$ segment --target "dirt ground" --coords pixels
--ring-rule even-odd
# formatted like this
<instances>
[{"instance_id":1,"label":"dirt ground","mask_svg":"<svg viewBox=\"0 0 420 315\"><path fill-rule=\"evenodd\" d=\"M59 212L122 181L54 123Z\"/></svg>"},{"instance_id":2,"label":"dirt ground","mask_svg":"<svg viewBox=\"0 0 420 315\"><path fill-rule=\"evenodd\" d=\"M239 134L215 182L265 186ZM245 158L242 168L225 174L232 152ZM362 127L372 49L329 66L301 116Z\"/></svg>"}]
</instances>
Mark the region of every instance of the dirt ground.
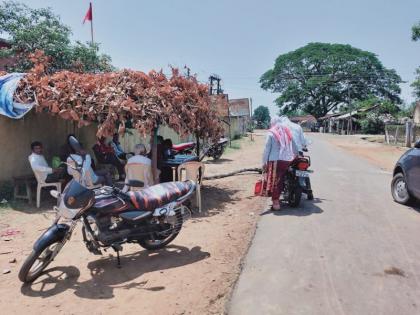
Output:
<instances>
[{"instance_id":1,"label":"dirt ground","mask_svg":"<svg viewBox=\"0 0 420 315\"><path fill-rule=\"evenodd\" d=\"M373 164L377 165L382 169L388 171L392 171L397 161L408 148L393 146L375 142L376 138L362 135L352 135L348 136L344 135L322 134L317 134L317 137L325 138L331 143L338 147L369 160Z\"/></svg>"},{"instance_id":2,"label":"dirt ground","mask_svg":"<svg viewBox=\"0 0 420 315\"><path fill-rule=\"evenodd\" d=\"M17 276L21 264L30 251L34 241L51 223L54 214L51 210L53 199L45 208L38 210L23 203L13 209L0 209L0 271L9 273L0 273L0 308L2 314L49 314L53 313L72 314L108 314L115 312L122 314L221 314L239 273L242 258L246 252L255 229L258 213L265 209L267 200L253 197L253 186L259 175L238 176L203 182L203 204L205 212L187 221L179 236L165 249L154 252L148 252L133 244L125 245L122 254L122 268L117 270L115 254L111 251L104 252L102 256L95 256L87 251L81 239L80 224L76 229L73 236L44 274L31 285L21 285ZM260 134L254 142L244 139L241 150L230 150L216 163L210 161L206 163L206 175L212 175L247 167L259 167L263 138Z\"/></svg>"}]
</instances>

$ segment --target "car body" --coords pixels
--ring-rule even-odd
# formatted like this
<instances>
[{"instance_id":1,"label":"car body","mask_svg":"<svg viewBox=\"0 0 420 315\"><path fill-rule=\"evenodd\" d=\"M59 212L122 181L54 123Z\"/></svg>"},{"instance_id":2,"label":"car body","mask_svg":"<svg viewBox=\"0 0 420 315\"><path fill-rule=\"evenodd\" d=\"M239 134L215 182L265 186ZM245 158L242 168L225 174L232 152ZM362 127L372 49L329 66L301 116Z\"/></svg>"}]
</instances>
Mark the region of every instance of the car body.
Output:
<instances>
[{"instance_id":1,"label":"car body","mask_svg":"<svg viewBox=\"0 0 420 315\"><path fill-rule=\"evenodd\" d=\"M393 179L391 183L391 189L392 195L395 201L402 204L407 204L414 199L420 200L420 141L417 141L414 148L410 149L403 154L397 162L394 168L393 175Z\"/></svg>"}]
</instances>

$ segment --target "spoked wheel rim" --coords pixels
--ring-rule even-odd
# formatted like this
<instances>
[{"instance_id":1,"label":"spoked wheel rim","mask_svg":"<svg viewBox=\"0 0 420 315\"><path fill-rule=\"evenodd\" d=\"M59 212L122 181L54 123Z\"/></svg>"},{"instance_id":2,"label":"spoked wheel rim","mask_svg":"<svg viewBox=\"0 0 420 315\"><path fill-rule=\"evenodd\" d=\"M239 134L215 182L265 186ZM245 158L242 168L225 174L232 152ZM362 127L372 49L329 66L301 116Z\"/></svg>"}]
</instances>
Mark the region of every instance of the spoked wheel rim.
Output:
<instances>
[{"instance_id":1,"label":"spoked wheel rim","mask_svg":"<svg viewBox=\"0 0 420 315\"><path fill-rule=\"evenodd\" d=\"M398 201L404 201L408 199L409 195L406 183L404 178L400 178L395 181L393 189L394 191L394 195Z\"/></svg>"},{"instance_id":2,"label":"spoked wheel rim","mask_svg":"<svg viewBox=\"0 0 420 315\"><path fill-rule=\"evenodd\" d=\"M159 232L157 235L159 238L155 239L149 239L145 241L147 243L152 246L158 246L164 243L175 235L179 233L180 225L182 225L182 214L178 213L174 216L170 218L174 221L170 222L167 222L170 226L167 230Z\"/></svg>"},{"instance_id":3,"label":"spoked wheel rim","mask_svg":"<svg viewBox=\"0 0 420 315\"><path fill-rule=\"evenodd\" d=\"M32 265L28 273L28 276L32 276L38 273L44 269L51 261L54 257L54 252L58 249L59 243L54 243L44 249L37 258Z\"/></svg>"}]
</instances>

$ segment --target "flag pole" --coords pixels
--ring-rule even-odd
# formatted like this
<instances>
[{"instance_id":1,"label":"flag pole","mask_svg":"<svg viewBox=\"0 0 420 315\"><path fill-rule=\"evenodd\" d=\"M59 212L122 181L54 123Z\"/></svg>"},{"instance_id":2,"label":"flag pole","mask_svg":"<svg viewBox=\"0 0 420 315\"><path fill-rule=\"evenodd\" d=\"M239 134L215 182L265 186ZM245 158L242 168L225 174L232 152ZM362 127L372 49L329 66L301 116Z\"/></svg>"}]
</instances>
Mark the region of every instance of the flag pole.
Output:
<instances>
[{"instance_id":1,"label":"flag pole","mask_svg":"<svg viewBox=\"0 0 420 315\"><path fill-rule=\"evenodd\" d=\"M93 15L92 4L90 1L90 5L91 19L91 39L92 47L94 42L93 31Z\"/></svg>"}]
</instances>

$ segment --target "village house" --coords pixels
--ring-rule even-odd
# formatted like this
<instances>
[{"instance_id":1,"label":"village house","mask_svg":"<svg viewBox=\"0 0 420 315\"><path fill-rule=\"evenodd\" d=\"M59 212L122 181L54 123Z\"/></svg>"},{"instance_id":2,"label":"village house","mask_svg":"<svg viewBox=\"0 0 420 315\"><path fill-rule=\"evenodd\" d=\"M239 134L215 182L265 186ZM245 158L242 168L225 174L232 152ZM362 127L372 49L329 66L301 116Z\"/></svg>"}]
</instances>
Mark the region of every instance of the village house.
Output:
<instances>
[{"instance_id":1,"label":"village house","mask_svg":"<svg viewBox=\"0 0 420 315\"><path fill-rule=\"evenodd\" d=\"M317 125L317 120L314 116L310 115L304 115L302 116L295 116L290 118L291 121L295 123L300 125L303 129L305 131L314 131L314 127L315 129Z\"/></svg>"},{"instance_id":2,"label":"village house","mask_svg":"<svg viewBox=\"0 0 420 315\"><path fill-rule=\"evenodd\" d=\"M245 135L248 130L250 126L251 120L250 102L248 98L243 98L239 99L233 99L229 100L230 127L230 133L232 138Z\"/></svg>"}]
</instances>

